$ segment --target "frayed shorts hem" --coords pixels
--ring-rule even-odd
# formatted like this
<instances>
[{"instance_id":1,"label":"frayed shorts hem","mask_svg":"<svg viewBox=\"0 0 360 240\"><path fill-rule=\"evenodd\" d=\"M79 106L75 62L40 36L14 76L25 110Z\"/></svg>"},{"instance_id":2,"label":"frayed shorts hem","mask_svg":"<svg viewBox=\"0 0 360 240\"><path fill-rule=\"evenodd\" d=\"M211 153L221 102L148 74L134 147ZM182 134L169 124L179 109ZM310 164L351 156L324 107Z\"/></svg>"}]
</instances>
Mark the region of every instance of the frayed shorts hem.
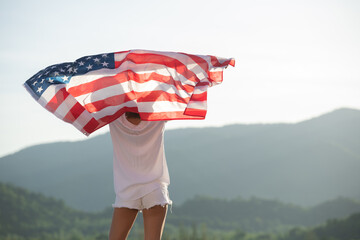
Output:
<instances>
[{"instance_id":1,"label":"frayed shorts hem","mask_svg":"<svg viewBox=\"0 0 360 240\"><path fill-rule=\"evenodd\" d=\"M115 203L111 205L114 208L124 208L135 209L140 211L159 205L163 207L167 205L172 205L172 201L170 200L169 195L167 188L162 187L155 190L138 199L126 201L123 201L118 198L116 198Z\"/></svg>"}]
</instances>

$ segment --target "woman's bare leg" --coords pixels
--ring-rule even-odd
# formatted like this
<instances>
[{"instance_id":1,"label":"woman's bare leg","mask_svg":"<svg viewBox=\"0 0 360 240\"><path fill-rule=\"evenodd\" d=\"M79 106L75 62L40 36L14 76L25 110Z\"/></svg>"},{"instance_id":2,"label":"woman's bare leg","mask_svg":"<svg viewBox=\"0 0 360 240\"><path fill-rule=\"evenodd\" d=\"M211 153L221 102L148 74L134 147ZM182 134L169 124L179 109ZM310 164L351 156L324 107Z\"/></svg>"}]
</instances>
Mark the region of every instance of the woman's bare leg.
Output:
<instances>
[{"instance_id":1,"label":"woman's bare leg","mask_svg":"<svg viewBox=\"0 0 360 240\"><path fill-rule=\"evenodd\" d=\"M167 210L167 205L163 206L157 205L148 209L145 209L141 212L143 212L144 225L144 230L145 240L160 240L163 232Z\"/></svg>"},{"instance_id":2,"label":"woman's bare leg","mask_svg":"<svg viewBox=\"0 0 360 240\"><path fill-rule=\"evenodd\" d=\"M109 239L112 240L125 240L127 237L135 220L138 213L138 210L134 209L124 208L114 208L112 222L109 235Z\"/></svg>"}]
</instances>

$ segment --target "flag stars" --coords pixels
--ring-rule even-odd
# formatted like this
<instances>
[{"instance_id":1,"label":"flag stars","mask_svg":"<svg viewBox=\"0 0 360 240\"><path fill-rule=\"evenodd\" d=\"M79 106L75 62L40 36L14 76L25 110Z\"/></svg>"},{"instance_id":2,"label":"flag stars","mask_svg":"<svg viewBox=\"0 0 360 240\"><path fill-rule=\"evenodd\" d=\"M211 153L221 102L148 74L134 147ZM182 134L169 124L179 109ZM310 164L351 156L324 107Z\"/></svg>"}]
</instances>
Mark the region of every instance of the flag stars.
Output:
<instances>
[{"instance_id":1,"label":"flag stars","mask_svg":"<svg viewBox=\"0 0 360 240\"><path fill-rule=\"evenodd\" d=\"M61 72L65 72L65 70L61 68L60 71Z\"/></svg>"},{"instance_id":2,"label":"flag stars","mask_svg":"<svg viewBox=\"0 0 360 240\"><path fill-rule=\"evenodd\" d=\"M38 87L37 92L40 93L44 90L43 89L40 85L40 87Z\"/></svg>"},{"instance_id":3,"label":"flag stars","mask_svg":"<svg viewBox=\"0 0 360 240\"><path fill-rule=\"evenodd\" d=\"M77 73L78 68L73 68L73 73Z\"/></svg>"},{"instance_id":4,"label":"flag stars","mask_svg":"<svg viewBox=\"0 0 360 240\"><path fill-rule=\"evenodd\" d=\"M84 62L82 61L80 61L79 64L79 66L84 66Z\"/></svg>"},{"instance_id":5,"label":"flag stars","mask_svg":"<svg viewBox=\"0 0 360 240\"><path fill-rule=\"evenodd\" d=\"M68 76L64 76L62 77L64 82L65 82L69 80L69 77Z\"/></svg>"},{"instance_id":6,"label":"flag stars","mask_svg":"<svg viewBox=\"0 0 360 240\"><path fill-rule=\"evenodd\" d=\"M86 67L88 70L92 69L93 66L90 64Z\"/></svg>"},{"instance_id":7,"label":"flag stars","mask_svg":"<svg viewBox=\"0 0 360 240\"><path fill-rule=\"evenodd\" d=\"M102 56L103 58L107 58L109 56L107 54L103 54Z\"/></svg>"},{"instance_id":8,"label":"flag stars","mask_svg":"<svg viewBox=\"0 0 360 240\"><path fill-rule=\"evenodd\" d=\"M100 61L100 59L96 57L97 58L93 59L95 63L99 63Z\"/></svg>"},{"instance_id":9,"label":"flag stars","mask_svg":"<svg viewBox=\"0 0 360 240\"><path fill-rule=\"evenodd\" d=\"M55 78L57 76L59 76L59 72L55 71L54 74Z\"/></svg>"},{"instance_id":10,"label":"flag stars","mask_svg":"<svg viewBox=\"0 0 360 240\"><path fill-rule=\"evenodd\" d=\"M36 80L35 83L34 81L32 85L35 86L38 82Z\"/></svg>"},{"instance_id":11,"label":"flag stars","mask_svg":"<svg viewBox=\"0 0 360 240\"><path fill-rule=\"evenodd\" d=\"M42 84L45 80L46 79L42 79L40 83Z\"/></svg>"},{"instance_id":12,"label":"flag stars","mask_svg":"<svg viewBox=\"0 0 360 240\"><path fill-rule=\"evenodd\" d=\"M108 67L108 64L110 64L104 61L102 64L103 67Z\"/></svg>"},{"instance_id":13,"label":"flag stars","mask_svg":"<svg viewBox=\"0 0 360 240\"><path fill-rule=\"evenodd\" d=\"M70 73L73 71L73 68L71 67L66 70Z\"/></svg>"},{"instance_id":14,"label":"flag stars","mask_svg":"<svg viewBox=\"0 0 360 240\"><path fill-rule=\"evenodd\" d=\"M92 58L90 56L86 58L86 60L90 60Z\"/></svg>"},{"instance_id":15,"label":"flag stars","mask_svg":"<svg viewBox=\"0 0 360 240\"><path fill-rule=\"evenodd\" d=\"M54 80L50 78L51 79L48 79L49 84L50 83L54 83Z\"/></svg>"}]
</instances>

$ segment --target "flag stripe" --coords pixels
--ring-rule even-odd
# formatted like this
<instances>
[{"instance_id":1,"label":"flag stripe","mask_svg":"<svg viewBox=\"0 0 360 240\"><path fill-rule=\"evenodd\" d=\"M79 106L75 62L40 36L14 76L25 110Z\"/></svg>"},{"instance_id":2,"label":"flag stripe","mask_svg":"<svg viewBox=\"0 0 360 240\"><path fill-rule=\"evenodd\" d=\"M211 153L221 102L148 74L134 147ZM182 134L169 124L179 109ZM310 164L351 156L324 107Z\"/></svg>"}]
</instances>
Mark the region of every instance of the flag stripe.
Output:
<instances>
[{"instance_id":1,"label":"flag stripe","mask_svg":"<svg viewBox=\"0 0 360 240\"><path fill-rule=\"evenodd\" d=\"M88 133L90 133L94 131L99 128L99 122L97 121L93 118L88 122L87 123L83 128L83 132L84 131Z\"/></svg>"},{"instance_id":2,"label":"flag stripe","mask_svg":"<svg viewBox=\"0 0 360 240\"><path fill-rule=\"evenodd\" d=\"M68 120L66 121L71 123L75 121L76 121L76 120L85 110L85 109L82 105L77 102L76 103L73 107L72 107L64 118Z\"/></svg>"},{"instance_id":3,"label":"flag stripe","mask_svg":"<svg viewBox=\"0 0 360 240\"><path fill-rule=\"evenodd\" d=\"M162 120L160 121L172 120L176 120L197 119L204 119L206 115L206 110L191 109L187 109L184 113L184 111L161 112L151 113L142 112L140 113L141 119L146 119L146 121L157 121Z\"/></svg>"},{"instance_id":4,"label":"flag stripe","mask_svg":"<svg viewBox=\"0 0 360 240\"><path fill-rule=\"evenodd\" d=\"M92 117L92 115L86 111L83 111L76 120L72 123L75 127L86 135L88 135L92 132L108 123L100 121ZM90 131L89 132L90 126L91 126L95 127ZM88 123L91 122L91 124ZM94 123L97 122L97 124Z\"/></svg>"},{"instance_id":5,"label":"flag stripe","mask_svg":"<svg viewBox=\"0 0 360 240\"><path fill-rule=\"evenodd\" d=\"M69 94L66 90L64 86L63 88L59 89L50 101L48 101L45 107L47 109L51 112L57 111L56 110L61 103L67 98Z\"/></svg>"},{"instance_id":6,"label":"flag stripe","mask_svg":"<svg viewBox=\"0 0 360 240\"><path fill-rule=\"evenodd\" d=\"M89 112L97 112L105 108L112 106L118 106L120 102L121 103L124 103L136 99L136 95L132 92L127 92L127 93L119 95L115 95L110 97L103 100L95 101L90 102L85 105L85 109Z\"/></svg>"}]
</instances>

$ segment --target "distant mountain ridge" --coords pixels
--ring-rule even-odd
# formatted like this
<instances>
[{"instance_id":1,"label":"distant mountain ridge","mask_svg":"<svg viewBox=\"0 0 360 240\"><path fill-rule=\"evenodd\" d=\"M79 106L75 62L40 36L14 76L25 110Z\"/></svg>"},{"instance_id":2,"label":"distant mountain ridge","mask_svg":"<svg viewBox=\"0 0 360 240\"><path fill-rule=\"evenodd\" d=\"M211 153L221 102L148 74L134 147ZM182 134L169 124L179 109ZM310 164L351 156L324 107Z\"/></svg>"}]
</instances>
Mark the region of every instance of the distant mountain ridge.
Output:
<instances>
[{"instance_id":1,"label":"distant mountain ridge","mask_svg":"<svg viewBox=\"0 0 360 240\"><path fill-rule=\"evenodd\" d=\"M295 124L238 124L221 127L193 128L170 130L165 133L166 154L171 178L170 190L172 199L177 205L198 194L221 198L248 197L255 196L303 205L312 205L341 196L360 199L360 111L353 109L340 109L327 114ZM112 171L112 148L109 133L85 141L44 144L31 147L10 155L0 158L0 181L9 182L65 200L70 206L85 210L100 210L114 202Z\"/></svg>"}]
</instances>

